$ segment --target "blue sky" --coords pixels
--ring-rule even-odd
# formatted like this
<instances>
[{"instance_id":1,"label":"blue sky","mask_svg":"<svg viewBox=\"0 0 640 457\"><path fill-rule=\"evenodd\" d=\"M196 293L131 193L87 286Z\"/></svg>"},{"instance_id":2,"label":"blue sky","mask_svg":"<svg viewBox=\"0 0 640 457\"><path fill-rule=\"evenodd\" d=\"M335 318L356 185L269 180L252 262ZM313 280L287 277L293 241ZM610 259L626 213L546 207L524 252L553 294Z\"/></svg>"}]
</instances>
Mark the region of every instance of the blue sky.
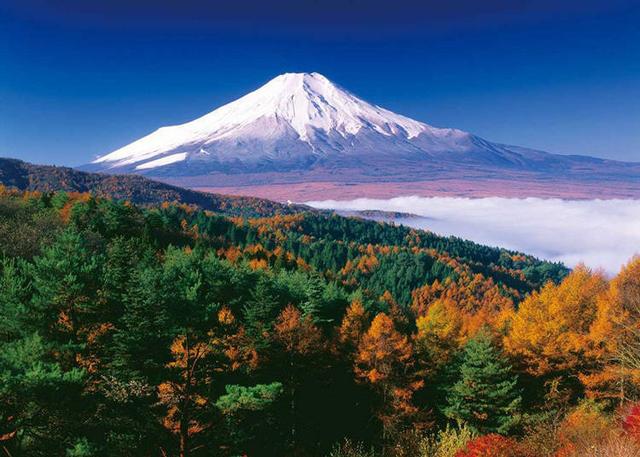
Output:
<instances>
[{"instance_id":1,"label":"blue sky","mask_svg":"<svg viewBox=\"0 0 640 457\"><path fill-rule=\"evenodd\" d=\"M640 1L463 0L439 1L293 0L220 2L208 0L1 0L0 5L0 156L12 156L40 163L78 165L117 148L164 125L186 122L254 89L280 73L294 71L318 71L368 101L437 126L465 129L494 141L537 148L553 152L593 155L628 160L640 160Z\"/></svg>"}]
</instances>

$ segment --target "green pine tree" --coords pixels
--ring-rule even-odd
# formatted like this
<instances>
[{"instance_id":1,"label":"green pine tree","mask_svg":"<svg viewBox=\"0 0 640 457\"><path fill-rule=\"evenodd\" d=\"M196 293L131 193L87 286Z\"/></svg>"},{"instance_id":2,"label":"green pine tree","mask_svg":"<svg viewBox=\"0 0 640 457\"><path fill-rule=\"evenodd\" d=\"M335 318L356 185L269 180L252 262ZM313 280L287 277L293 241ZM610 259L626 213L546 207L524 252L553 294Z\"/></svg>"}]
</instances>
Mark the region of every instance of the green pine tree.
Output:
<instances>
[{"instance_id":1,"label":"green pine tree","mask_svg":"<svg viewBox=\"0 0 640 457\"><path fill-rule=\"evenodd\" d=\"M446 416L460 423L465 423L475 431L479 433L507 433L518 421L521 398L517 385L517 376L512 374L511 367L492 343L491 337L487 330L481 330L473 339L469 340L463 350L457 369L457 381L447 391L447 404L443 411Z\"/></svg>"},{"instance_id":2,"label":"green pine tree","mask_svg":"<svg viewBox=\"0 0 640 457\"><path fill-rule=\"evenodd\" d=\"M77 368L66 370L50 356L54 346L47 343L38 333L34 333L7 343L0 341L0 435L4 437L1 448L7 455L25 455L41 457L60 454L65 445L66 440L70 439L80 426L78 410L82 410L81 390L86 374L84 370Z\"/></svg>"},{"instance_id":3,"label":"green pine tree","mask_svg":"<svg viewBox=\"0 0 640 457\"><path fill-rule=\"evenodd\" d=\"M13 338L16 338L25 332L25 323L29 318L25 304L29 300L30 290L27 278L24 273L25 263L19 259L2 259L0 262L0 341L9 341Z\"/></svg>"},{"instance_id":4,"label":"green pine tree","mask_svg":"<svg viewBox=\"0 0 640 457\"><path fill-rule=\"evenodd\" d=\"M259 348L264 348L270 344L266 335L271 331L272 325L280 309L278 301L278 292L274 283L268 276L261 276L257 281L255 286L251 293L251 298L243 308L242 312L247 333L254 343Z\"/></svg>"},{"instance_id":5,"label":"green pine tree","mask_svg":"<svg viewBox=\"0 0 640 457\"><path fill-rule=\"evenodd\" d=\"M221 436L236 455L260 455L267 448L272 447L277 449L273 442L277 427L276 409L274 405L279 401L283 391L283 386L279 381L268 384L259 384L248 387L237 385L226 385L225 394L219 397L215 404L225 420L220 428Z\"/></svg>"},{"instance_id":6,"label":"green pine tree","mask_svg":"<svg viewBox=\"0 0 640 457\"><path fill-rule=\"evenodd\" d=\"M301 303L300 307L302 311L303 317L310 316L315 322L319 322L321 320L320 315L322 314L324 302L323 297L325 286L323 279L321 278L319 274L314 274L309 277L305 286L305 300Z\"/></svg>"}]
</instances>

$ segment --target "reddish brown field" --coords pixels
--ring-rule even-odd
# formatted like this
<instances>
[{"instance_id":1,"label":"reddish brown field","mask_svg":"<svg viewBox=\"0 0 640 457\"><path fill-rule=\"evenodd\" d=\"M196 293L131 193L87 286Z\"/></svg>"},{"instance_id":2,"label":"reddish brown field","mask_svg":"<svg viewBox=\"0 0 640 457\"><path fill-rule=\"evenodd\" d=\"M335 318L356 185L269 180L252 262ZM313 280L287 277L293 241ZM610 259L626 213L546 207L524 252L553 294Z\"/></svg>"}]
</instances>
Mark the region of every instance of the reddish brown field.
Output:
<instances>
[{"instance_id":1,"label":"reddish brown field","mask_svg":"<svg viewBox=\"0 0 640 457\"><path fill-rule=\"evenodd\" d=\"M640 198L640 183L618 182L605 183L599 182L588 183L582 182L543 182L536 180L511 180L489 179L474 181L449 179L426 181L366 183L314 182L277 184L222 186L197 186L198 190L216 193L259 197L279 201L290 201L301 202L315 200L349 200L363 197L384 199L404 195L414 195L428 197L436 196L479 197L496 196L514 198L536 197L545 198L588 199Z\"/></svg>"}]
</instances>

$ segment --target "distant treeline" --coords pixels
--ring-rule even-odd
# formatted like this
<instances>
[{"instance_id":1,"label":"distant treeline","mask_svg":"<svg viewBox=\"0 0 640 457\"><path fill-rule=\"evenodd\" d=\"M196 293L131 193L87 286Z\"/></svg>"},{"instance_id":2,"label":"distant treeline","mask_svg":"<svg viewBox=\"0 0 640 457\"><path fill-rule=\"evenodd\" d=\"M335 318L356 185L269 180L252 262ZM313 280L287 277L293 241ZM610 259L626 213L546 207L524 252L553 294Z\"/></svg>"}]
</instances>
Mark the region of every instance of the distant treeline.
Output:
<instances>
[{"instance_id":1,"label":"distant treeline","mask_svg":"<svg viewBox=\"0 0 640 457\"><path fill-rule=\"evenodd\" d=\"M31 164L17 159L0 158L0 184L23 191L50 192L54 191L87 192L100 197L126 200L139 205L158 205L164 202L171 202L192 205L204 210L209 210L230 215L253 217L277 214L289 214L311 209L298 205L287 205L268 200L250 197L230 196L196 191L167 184L136 175L114 175L84 172L72 168Z\"/></svg>"}]
</instances>

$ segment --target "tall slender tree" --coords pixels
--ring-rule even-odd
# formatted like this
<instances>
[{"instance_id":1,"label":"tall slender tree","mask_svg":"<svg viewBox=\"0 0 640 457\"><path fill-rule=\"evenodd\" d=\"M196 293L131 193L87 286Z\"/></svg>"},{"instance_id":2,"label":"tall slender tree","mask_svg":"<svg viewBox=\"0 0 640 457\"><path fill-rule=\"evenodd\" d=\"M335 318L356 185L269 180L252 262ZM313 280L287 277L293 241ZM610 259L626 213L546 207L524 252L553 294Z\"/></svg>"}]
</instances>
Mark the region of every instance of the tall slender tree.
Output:
<instances>
[{"instance_id":1,"label":"tall slender tree","mask_svg":"<svg viewBox=\"0 0 640 457\"><path fill-rule=\"evenodd\" d=\"M409 338L397 331L391 318L383 313L379 313L373 320L368 330L361 340L355 359L355 372L358 379L368 384L378 393L379 403L376 409L376 414L382 426L383 441L387 441L400 431L403 421L413 416L418 412L418 408L413 404L412 399L414 392L423 386L423 382L414 372L413 348Z\"/></svg>"}]
</instances>

